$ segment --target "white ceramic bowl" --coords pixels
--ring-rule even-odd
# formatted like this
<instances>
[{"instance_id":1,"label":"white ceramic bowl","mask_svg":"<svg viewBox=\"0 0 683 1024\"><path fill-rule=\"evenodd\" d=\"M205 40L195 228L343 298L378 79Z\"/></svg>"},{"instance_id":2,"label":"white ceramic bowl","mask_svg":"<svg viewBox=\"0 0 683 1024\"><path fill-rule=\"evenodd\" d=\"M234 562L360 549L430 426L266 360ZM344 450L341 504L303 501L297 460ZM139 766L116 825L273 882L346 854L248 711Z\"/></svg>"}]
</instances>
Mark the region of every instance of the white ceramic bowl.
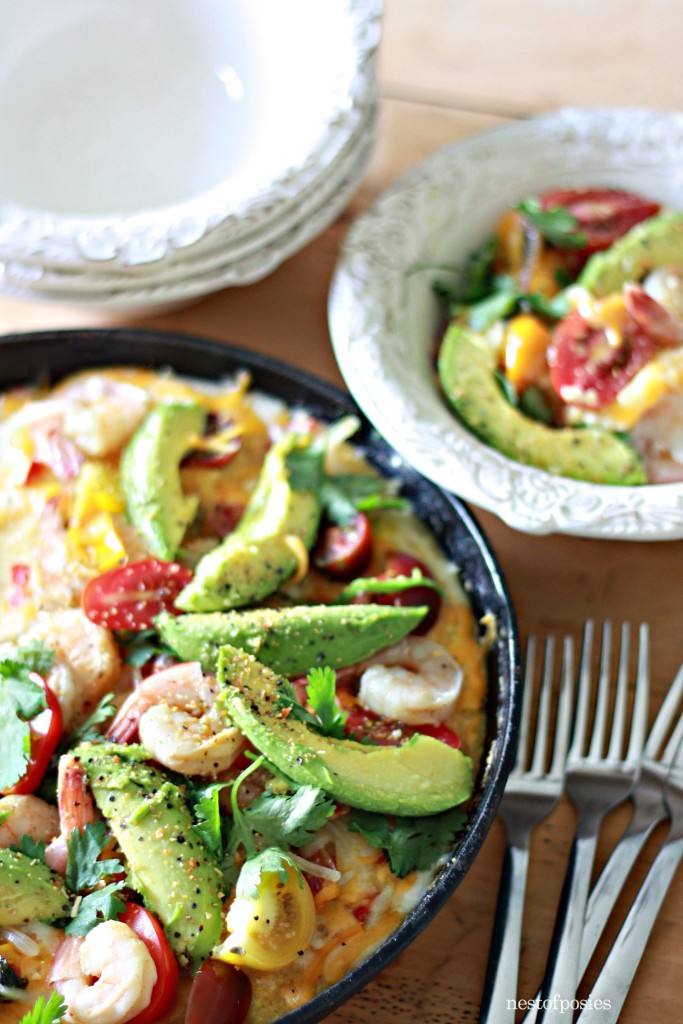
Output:
<instances>
[{"instance_id":1,"label":"white ceramic bowl","mask_svg":"<svg viewBox=\"0 0 683 1024\"><path fill-rule=\"evenodd\" d=\"M555 532L604 538L659 540L683 537L683 483L622 487L577 482L514 462L476 439L449 411L436 386L433 358L440 308L431 287L442 265L456 266L491 233L492 226L510 202L551 187L602 185L634 190L683 210L683 114L631 109L567 109L471 137L428 158L382 196L369 213L358 219L349 233L331 289L329 307L330 327L339 367L355 399L380 432L419 471L448 490L496 514L514 528L537 534Z\"/></svg>"},{"instance_id":2,"label":"white ceramic bowl","mask_svg":"<svg viewBox=\"0 0 683 1024\"><path fill-rule=\"evenodd\" d=\"M35 0L29 5L12 0L0 6L0 129L4 142L0 156L0 259L70 269L117 263L130 268L167 259L204 243L219 226L225 245L278 215L307 189L315 189L327 163L359 126L371 86L380 28L381 0L211 0L61 0Z\"/></svg>"}]
</instances>

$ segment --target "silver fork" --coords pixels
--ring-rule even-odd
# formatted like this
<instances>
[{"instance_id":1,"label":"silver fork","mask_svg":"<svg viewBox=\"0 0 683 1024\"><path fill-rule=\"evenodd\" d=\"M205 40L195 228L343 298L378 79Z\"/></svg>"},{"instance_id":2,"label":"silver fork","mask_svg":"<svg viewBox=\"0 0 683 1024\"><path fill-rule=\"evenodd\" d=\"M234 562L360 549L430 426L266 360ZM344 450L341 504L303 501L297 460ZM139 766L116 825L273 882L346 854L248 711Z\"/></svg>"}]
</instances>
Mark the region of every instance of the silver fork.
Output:
<instances>
[{"instance_id":1,"label":"silver fork","mask_svg":"<svg viewBox=\"0 0 683 1024\"><path fill-rule=\"evenodd\" d=\"M546 640L540 686L535 734L531 738L531 717L536 694L535 685L536 640L530 635L527 644L522 713L516 760L507 782L499 810L506 829L507 841L479 1023L513 1024L515 1014L522 925L529 855L529 838L534 827L551 813L561 796L572 716L572 700L574 667L572 640L566 637L563 647L558 708L553 739L551 735L551 708L554 685L555 640L550 636ZM549 747L551 739L553 743L551 764L547 766Z\"/></svg>"},{"instance_id":2,"label":"silver fork","mask_svg":"<svg viewBox=\"0 0 683 1024\"><path fill-rule=\"evenodd\" d=\"M585 625L578 688L575 726L567 761L565 790L578 811L577 827L556 921L546 975L542 987L542 1000L538 1018L546 1024L566 1024L565 1008L575 997L581 974L580 951L591 876L600 826L607 813L628 798L633 787L645 736L649 695L649 633L646 624L640 625L637 673L628 748L624 756L628 692L629 624L622 625L614 704L608 748L604 754L609 712L611 682L611 623L604 623L593 728L588 742L588 724L592 687L591 661L594 626L589 620Z\"/></svg>"},{"instance_id":3,"label":"silver fork","mask_svg":"<svg viewBox=\"0 0 683 1024\"><path fill-rule=\"evenodd\" d=\"M578 1019L583 1024L589 1024L599 1019L602 1024L613 1024L617 1021L669 886L683 857L683 717L681 717L666 747L659 767L658 780L666 812L671 820L669 831L642 884ZM674 685L683 677L683 667ZM668 775L665 766L670 765Z\"/></svg>"},{"instance_id":4,"label":"silver fork","mask_svg":"<svg viewBox=\"0 0 683 1024\"><path fill-rule=\"evenodd\" d=\"M674 723L678 718L678 730L683 729L683 718L681 705L683 698L683 667L682 665L670 687L647 737L634 787L631 793L633 812L628 825L611 853L590 894L583 928L580 957L580 971L581 977L588 966L616 902L636 861L648 838L656 826L668 818L669 813L664 800L664 794L667 777L676 749L675 737L664 745ZM525 1024L532 1024L537 1018L540 989L531 1003L533 1008L524 1019ZM602 1014L599 1024L608 1024Z\"/></svg>"}]
</instances>

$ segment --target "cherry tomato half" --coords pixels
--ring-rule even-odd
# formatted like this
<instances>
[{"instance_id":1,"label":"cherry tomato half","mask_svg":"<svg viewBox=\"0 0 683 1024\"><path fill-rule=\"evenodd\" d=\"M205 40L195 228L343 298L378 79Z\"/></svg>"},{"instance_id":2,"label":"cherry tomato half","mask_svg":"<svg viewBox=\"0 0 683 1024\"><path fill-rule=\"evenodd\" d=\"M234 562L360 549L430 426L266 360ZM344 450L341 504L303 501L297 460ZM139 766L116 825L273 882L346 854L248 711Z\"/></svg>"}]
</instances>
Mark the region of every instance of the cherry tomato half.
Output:
<instances>
[{"instance_id":1,"label":"cherry tomato half","mask_svg":"<svg viewBox=\"0 0 683 1024\"><path fill-rule=\"evenodd\" d=\"M619 392L656 353L658 349L656 341L633 321L624 327L620 345L611 344L603 327L593 325L577 311L573 311L556 326L548 353L548 361L552 386L563 401L588 408L601 408L611 403Z\"/></svg>"},{"instance_id":2,"label":"cherry tomato half","mask_svg":"<svg viewBox=\"0 0 683 1024\"><path fill-rule=\"evenodd\" d=\"M31 672L30 679L44 689L47 707L29 721L30 737L30 753L27 767L23 777L13 786L2 793L21 794L29 794L34 792L41 782L62 735L63 723L61 708L56 695L40 676Z\"/></svg>"},{"instance_id":3,"label":"cherry tomato half","mask_svg":"<svg viewBox=\"0 0 683 1024\"><path fill-rule=\"evenodd\" d=\"M150 558L110 570L94 578L87 583L82 593L82 606L86 615L92 622L113 630L141 631L152 626L154 618L164 610L177 613L174 602L179 593L192 580L192 572L181 564Z\"/></svg>"},{"instance_id":4,"label":"cherry tomato half","mask_svg":"<svg viewBox=\"0 0 683 1024\"><path fill-rule=\"evenodd\" d=\"M314 564L333 579L340 580L348 580L358 575L368 563L372 552L372 532L368 517L362 512L357 512L349 523L344 525L329 525L323 530L313 553Z\"/></svg>"},{"instance_id":5,"label":"cherry tomato half","mask_svg":"<svg viewBox=\"0 0 683 1024\"><path fill-rule=\"evenodd\" d=\"M177 959L158 919L142 906L128 901L124 914L119 914L119 920L125 924L142 940L149 951L157 970L157 980L153 988L150 1002L147 1007L130 1020L130 1024L155 1024L172 1006L177 992L179 973Z\"/></svg>"},{"instance_id":6,"label":"cherry tomato half","mask_svg":"<svg viewBox=\"0 0 683 1024\"><path fill-rule=\"evenodd\" d=\"M584 237L582 249L588 252L599 251L610 247L615 241L640 222L656 214L660 208L659 204L635 194L615 189L591 189L581 190L568 189L549 191L538 198L542 209L565 208L577 221L576 231Z\"/></svg>"},{"instance_id":7,"label":"cherry tomato half","mask_svg":"<svg viewBox=\"0 0 683 1024\"><path fill-rule=\"evenodd\" d=\"M249 1011L252 995L251 981L247 975L236 966L210 957L203 962L195 977L190 992L185 1017L185 1024L243 1024Z\"/></svg>"}]
</instances>

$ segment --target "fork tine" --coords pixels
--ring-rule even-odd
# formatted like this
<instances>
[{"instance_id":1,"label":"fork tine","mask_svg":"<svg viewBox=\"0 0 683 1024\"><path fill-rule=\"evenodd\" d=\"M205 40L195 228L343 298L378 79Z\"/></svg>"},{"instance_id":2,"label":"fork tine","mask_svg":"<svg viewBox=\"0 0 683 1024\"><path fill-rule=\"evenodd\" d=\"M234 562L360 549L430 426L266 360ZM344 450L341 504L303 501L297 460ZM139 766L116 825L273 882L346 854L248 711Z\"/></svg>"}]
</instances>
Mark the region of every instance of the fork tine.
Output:
<instances>
[{"instance_id":1,"label":"fork tine","mask_svg":"<svg viewBox=\"0 0 683 1024\"><path fill-rule=\"evenodd\" d=\"M572 719L573 686L574 676L574 649L572 637L564 637L563 646L560 692L556 722L556 730L555 743L551 768L551 775L556 778L562 777L566 763Z\"/></svg>"},{"instance_id":2,"label":"fork tine","mask_svg":"<svg viewBox=\"0 0 683 1024\"><path fill-rule=\"evenodd\" d=\"M644 757L655 760L657 756L678 710L683 692L683 663L677 673L655 719L644 748ZM669 749L671 744L667 744L663 759L674 752Z\"/></svg>"},{"instance_id":3,"label":"fork tine","mask_svg":"<svg viewBox=\"0 0 683 1024\"><path fill-rule=\"evenodd\" d=\"M584 629L576 705L574 731L568 756L568 760L577 760L583 752L586 736L590 695L591 691L591 659L594 628L593 620L587 620Z\"/></svg>"},{"instance_id":4,"label":"fork tine","mask_svg":"<svg viewBox=\"0 0 683 1024\"><path fill-rule=\"evenodd\" d=\"M617 682L609 747L607 756L609 760L618 760L623 756L628 692L628 680L630 641L630 629L628 623L623 623L621 629L621 636L617 674ZM630 735L630 743L633 739L633 724Z\"/></svg>"},{"instance_id":5,"label":"fork tine","mask_svg":"<svg viewBox=\"0 0 683 1024\"><path fill-rule=\"evenodd\" d=\"M530 634L527 639L524 678L524 684L522 708L515 763L511 771L511 775L522 773L525 769L527 761L531 718L534 690L534 675L536 655L536 638Z\"/></svg>"},{"instance_id":6,"label":"fork tine","mask_svg":"<svg viewBox=\"0 0 683 1024\"><path fill-rule=\"evenodd\" d=\"M549 636L546 641L544 653L542 681L539 699L536 729L536 737L532 757L531 770L533 774L541 774L545 772L548 746L550 712L552 696L555 643L553 636Z\"/></svg>"},{"instance_id":7,"label":"fork tine","mask_svg":"<svg viewBox=\"0 0 683 1024\"><path fill-rule=\"evenodd\" d=\"M641 623L639 629L639 648L634 701L631 719L631 730L626 760L630 763L635 763L641 756L645 741L650 693L649 652L649 627L647 623Z\"/></svg>"},{"instance_id":8,"label":"fork tine","mask_svg":"<svg viewBox=\"0 0 683 1024\"><path fill-rule=\"evenodd\" d=\"M607 723L610 688L611 634L611 624L608 620L603 623L596 707L588 757L596 759L600 758L603 752Z\"/></svg>"}]
</instances>

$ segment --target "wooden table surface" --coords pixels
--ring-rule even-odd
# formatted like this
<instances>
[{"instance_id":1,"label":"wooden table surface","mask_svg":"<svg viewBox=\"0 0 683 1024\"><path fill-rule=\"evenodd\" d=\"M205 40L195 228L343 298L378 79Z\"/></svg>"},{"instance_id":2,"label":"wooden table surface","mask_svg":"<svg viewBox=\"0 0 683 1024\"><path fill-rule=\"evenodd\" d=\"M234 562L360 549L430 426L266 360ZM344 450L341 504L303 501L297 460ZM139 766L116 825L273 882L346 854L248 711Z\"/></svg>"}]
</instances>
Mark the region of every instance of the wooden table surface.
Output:
<instances>
[{"instance_id":1,"label":"wooden table surface","mask_svg":"<svg viewBox=\"0 0 683 1024\"><path fill-rule=\"evenodd\" d=\"M379 71L384 110L374 156L364 181L343 215L321 236L260 284L216 293L180 311L137 323L159 329L180 330L231 342L286 359L340 385L326 323L326 294L341 242L353 218L404 171L441 146L505 122L565 104L644 105L671 110L680 100L680 52L683 39L683 5L671 0L516 0L387 0ZM556 536L538 538L516 533L489 514L474 509L499 559L513 595L522 634L553 632L578 634L585 617L650 622L652 631L654 709L683 658L683 542L652 543L605 542ZM405 954L330 1019L335 1024L393 1020L394 1024L462 1024L477 1021L503 850L503 831L496 821L477 861L450 903ZM624 1024L679 1021L683 1012L683 874L673 884L622 1014ZM520 999L533 996L541 976L574 821L572 808L564 802L534 836L519 993ZM0 322L4 331L107 324L109 319L76 309L0 299ZM612 937L658 844L649 843L609 931ZM600 841L597 871L629 815L623 808L609 820Z\"/></svg>"}]
</instances>

